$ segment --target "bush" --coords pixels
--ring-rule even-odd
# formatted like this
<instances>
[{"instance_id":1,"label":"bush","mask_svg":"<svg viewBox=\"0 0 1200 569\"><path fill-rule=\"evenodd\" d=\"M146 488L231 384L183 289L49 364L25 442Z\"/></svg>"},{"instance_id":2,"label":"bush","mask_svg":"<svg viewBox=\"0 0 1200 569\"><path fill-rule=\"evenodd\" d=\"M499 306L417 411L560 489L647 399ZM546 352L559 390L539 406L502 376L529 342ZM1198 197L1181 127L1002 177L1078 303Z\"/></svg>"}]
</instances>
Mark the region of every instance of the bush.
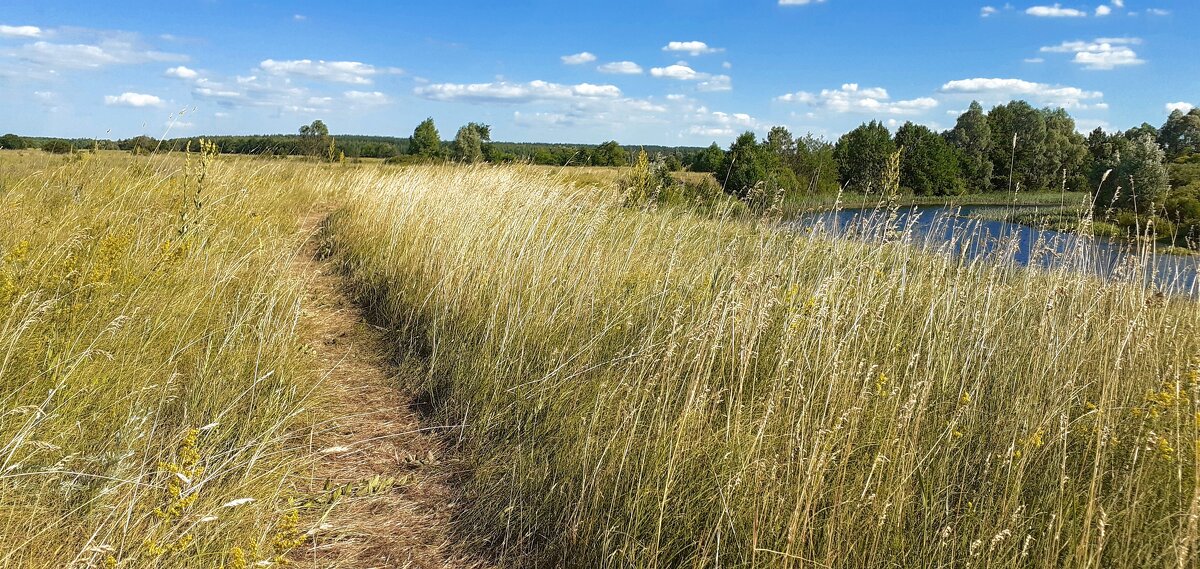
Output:
<instances>
[{"instance_id":1,"label":"bush","mask_svg":"<svg viewBox=\"0 0 1200 569\"><path fill-rule=\"evenodd\" d=\"M74 150L73 146L65 140L60 140L56 139L54 140L50 140L43 144L42 149L43 151L54 154L68 154Z\"/></svg>"}]
</instances>

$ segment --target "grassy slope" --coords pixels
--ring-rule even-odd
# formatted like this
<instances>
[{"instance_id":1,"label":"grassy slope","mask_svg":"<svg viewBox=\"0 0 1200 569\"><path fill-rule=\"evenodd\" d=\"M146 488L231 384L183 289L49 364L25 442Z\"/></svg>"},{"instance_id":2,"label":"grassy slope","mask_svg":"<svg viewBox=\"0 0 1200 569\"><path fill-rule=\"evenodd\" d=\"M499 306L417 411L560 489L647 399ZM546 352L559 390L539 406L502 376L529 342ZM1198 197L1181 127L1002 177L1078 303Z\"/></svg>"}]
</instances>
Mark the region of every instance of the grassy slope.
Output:
<instances>
[{"instance_id":1,"label":"grassy slope","mask_svg":"<svg viewBox=\"0 0 1200 569\"><path fill-rule=\"evenodd\" d=\"M355 182L358 191L332 225L338 253L364 299L401 328L406 346L430 360L428 389L441 420L464 425L464 441L477 462L468 486L472 506L461 527L488 535L517 564L559 563L574 566L947 566L1141 566L1194 561L1200 494L1195 468L1200 377L1200 314L1191 303L1148 297L1144 291L1071 275L1047 275L983 265L965 266L897 244L865 244L668 213L645 213L615 207L616 196L573 190L551 175L514 170L422 168L400 176L364 173Z\"/></svg>"},{"instance_id":2,"label":"grassy slope","mask_svg":"<svg viewBox=\"0 0 1200 569\"><path fill-rule=\"evenodd\" d=\"M0 567L118 566L123 567L215 567L234 560L239 549L250 563L285 552L293 538L288 479L310 459L306 436L313 417L305 409L316 382L294 334L304 282L285 268L303 238L295 229L315 198L331 187L330 178L313 166L247 162L99 154L68 157L0 152L0 329ZM221 506L244 497L257 500L234 507Z\"/></svg>"}]
</instances>

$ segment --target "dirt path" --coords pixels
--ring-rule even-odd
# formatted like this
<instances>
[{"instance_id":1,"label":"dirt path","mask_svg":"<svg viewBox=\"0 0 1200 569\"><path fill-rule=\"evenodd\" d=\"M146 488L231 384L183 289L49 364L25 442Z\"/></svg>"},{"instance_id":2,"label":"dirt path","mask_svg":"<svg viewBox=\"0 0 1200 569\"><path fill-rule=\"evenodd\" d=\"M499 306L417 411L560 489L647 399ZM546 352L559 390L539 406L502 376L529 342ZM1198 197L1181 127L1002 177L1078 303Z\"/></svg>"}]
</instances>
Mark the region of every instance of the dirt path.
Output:
<instances>
[{"instance_id":1,"label":"dirt path","mask_svg":"<svg viewBox=\"0 0 1200 569\"><path fill-rule=\"evenodd\" d=\"M411 404L413 397L401 391L404 378L421 372L417 366L396 367L384 333L368 322L347 292L345 282L329 262L318 260L318 226L325 216L311 218L304 229L313 236L292 267L310 278L301 333L306 343L315 351L330 400L324 403L336 419L321 428L313 447L322 453L309 482L314 493L327 499L341 493L320 523L320 530L293 553L296 567L393 568L483 567L450 541L448 527L456 495L448 483L453 465L446 462L436 427L425 426Z\"/></svg>"}]
</instances>

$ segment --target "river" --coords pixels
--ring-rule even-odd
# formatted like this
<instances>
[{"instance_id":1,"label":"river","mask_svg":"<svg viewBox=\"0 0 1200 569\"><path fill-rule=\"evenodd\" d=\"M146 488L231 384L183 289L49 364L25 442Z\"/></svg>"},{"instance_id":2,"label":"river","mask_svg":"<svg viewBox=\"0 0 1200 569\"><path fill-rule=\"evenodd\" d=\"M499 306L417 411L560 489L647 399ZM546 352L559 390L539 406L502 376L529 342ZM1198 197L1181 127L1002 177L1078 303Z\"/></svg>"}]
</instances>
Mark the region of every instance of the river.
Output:
<instances>
[{"instance_id":1,"label":"river","mask_svg":"<svg viewBox=\"0 0 1200 569\"><path fill-rule=\"evenodd\" d=\"M855 238L878 238L890 227L904 232L912 243L969 261L980 260L1050 270L1066 269L1100 276L1107 279L1138 283L1150 289L1200 298L1200 281L1197 277L1200 256L1183 256L1157 253L1148 245L1097 237L1088 237L978 216L983 210L994 212L1004 206L913 206L899 208L889 224L890 211L875 209L846 209L808 214L798 217L793 224L802 228L819 226L829 233ZM1016 207L1007 211L1034 211L1032 207Z\"/></svg>"}]
</instances>

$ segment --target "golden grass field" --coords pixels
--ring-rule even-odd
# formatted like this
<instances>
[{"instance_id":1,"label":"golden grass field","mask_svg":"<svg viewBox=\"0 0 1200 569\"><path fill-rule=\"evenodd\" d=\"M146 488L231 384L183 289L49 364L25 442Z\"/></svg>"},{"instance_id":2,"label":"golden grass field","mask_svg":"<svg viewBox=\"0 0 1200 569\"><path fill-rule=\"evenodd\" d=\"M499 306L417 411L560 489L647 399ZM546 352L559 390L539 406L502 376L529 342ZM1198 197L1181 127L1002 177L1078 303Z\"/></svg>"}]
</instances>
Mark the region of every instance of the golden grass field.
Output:
<instances>
[{"instance_id":1,"label":"golden grass field","mask_svg":"<svg viewBox=\"0 0 1200 569\"><path fill-rule=\"evenodd\" d=\"M1193 567L1200 533L1200 314L1194 303L1070 273L1039 273L917 251L899 235L872 243L790 231L775 223L625 207L612 185L524 167L338 165L214 157L0 154L0 443L0 567L215 567L282 562L305 542L311 514L298 508L302 474L318 456L308 441L323 418L324 388L298 333L306 281L285 269L308 236L300 229L319 203L336 208L324 232L329 252L361 307L391 330L396 358L419 357L424 373L403 388L426 405L429 424L457 426L445 438L465 464L452 531L500 566L643 567Z\"/></svg>"}]
</instances>

